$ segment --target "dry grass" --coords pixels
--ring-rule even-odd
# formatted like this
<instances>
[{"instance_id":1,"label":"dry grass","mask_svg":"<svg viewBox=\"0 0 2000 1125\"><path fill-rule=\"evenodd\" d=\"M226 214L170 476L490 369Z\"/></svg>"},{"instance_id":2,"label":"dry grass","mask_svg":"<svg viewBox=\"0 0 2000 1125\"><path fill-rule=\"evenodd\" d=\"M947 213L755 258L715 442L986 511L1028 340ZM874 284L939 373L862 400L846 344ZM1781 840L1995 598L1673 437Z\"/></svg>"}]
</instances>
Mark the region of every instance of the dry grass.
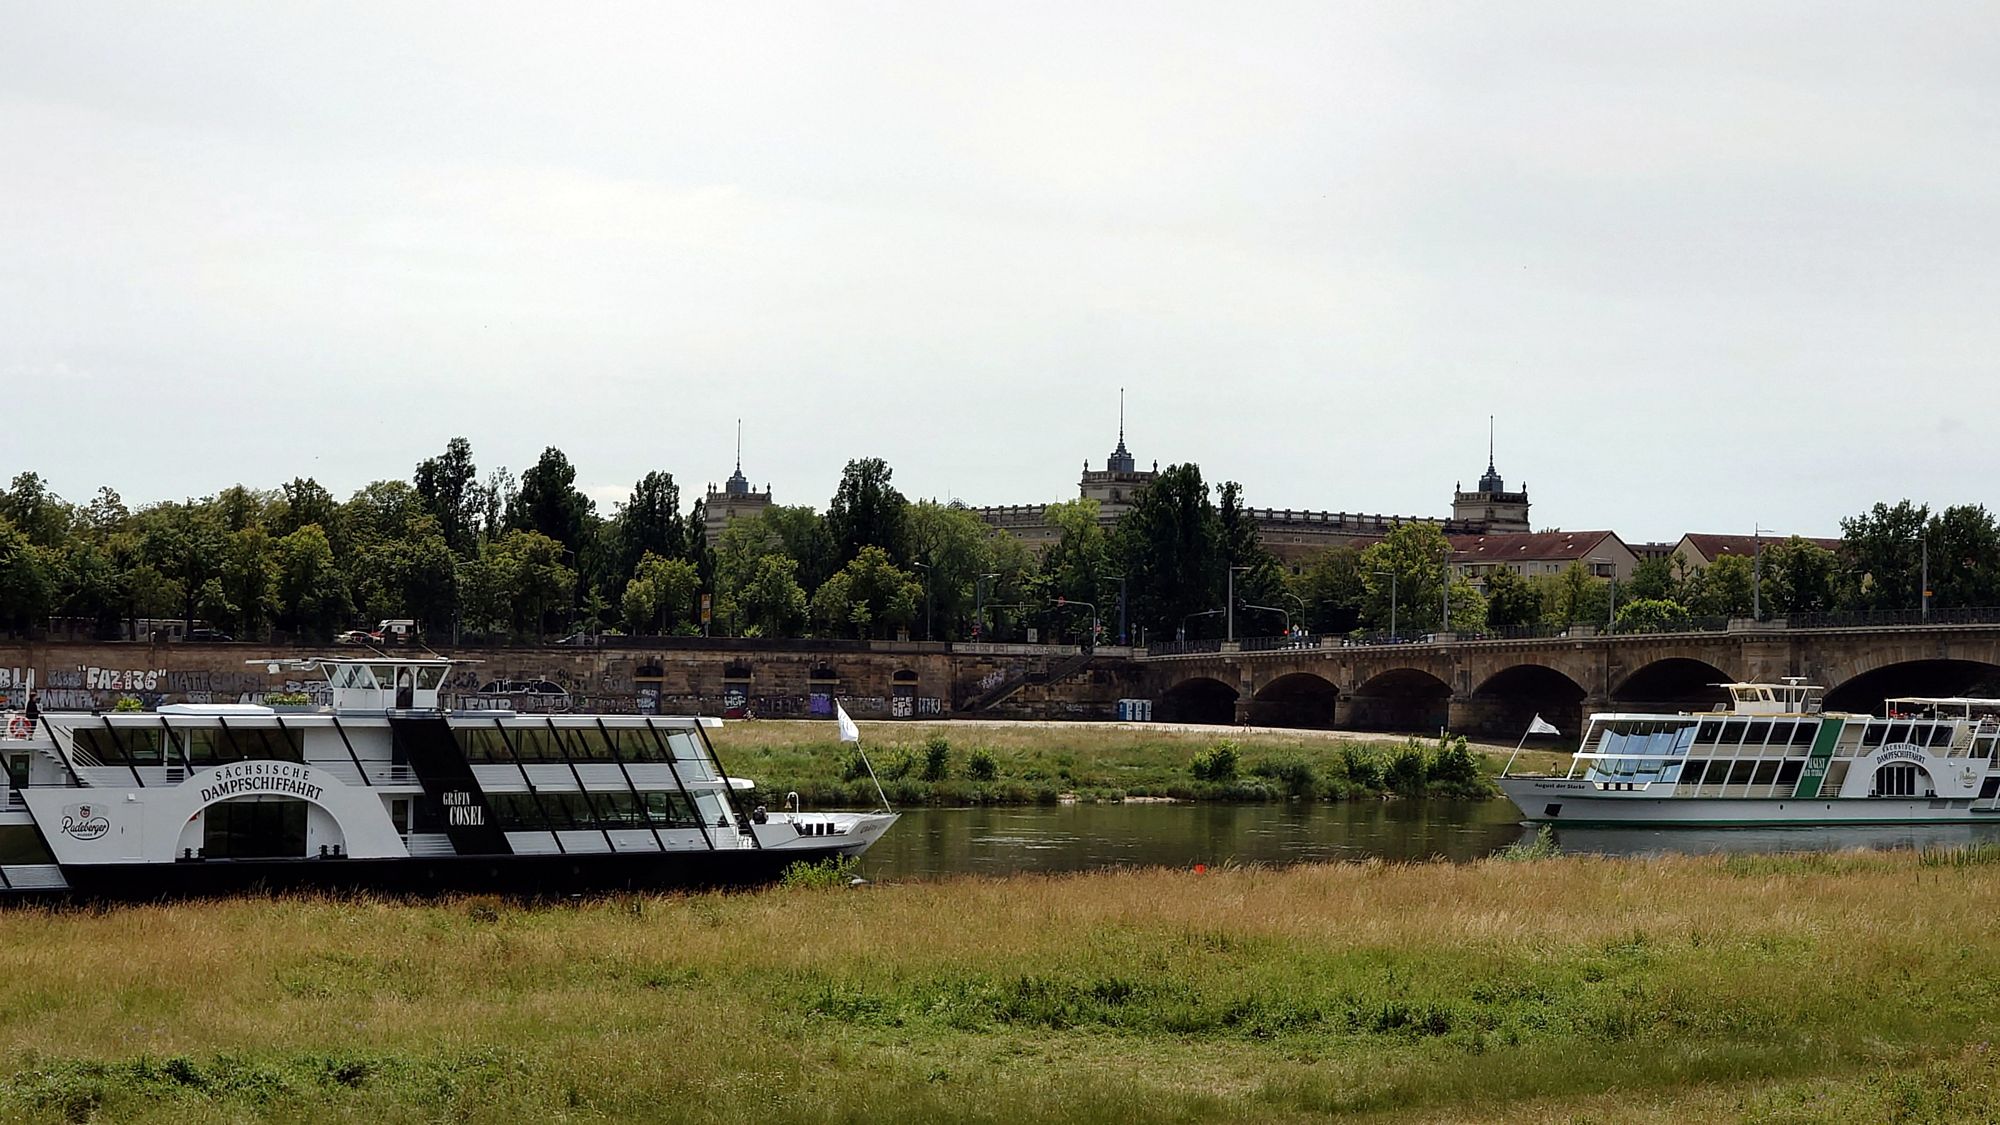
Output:
<instances>
[{"instance_id":1,"label":"dry grass","mask_svg":"<svg viewBox=\"0 0 2000 1125\"><path fill-rule=\"evenodd\" d=\"M324 1117L507 1120L531 1118L1129 1120L1136 1104L1157 1120L1300 1120L1340 1110L1395 1120L1960 1120L2000 1089L1986 1044L1998 1020L2000 866L1921 864L1909 853L1741 860L1709 858L1319 867L1015 878L828 891L607 900L538 909L497 902L239 901L98 911L0 913L0 1112L32 1118Z\"/></svg>"}]
</instances>

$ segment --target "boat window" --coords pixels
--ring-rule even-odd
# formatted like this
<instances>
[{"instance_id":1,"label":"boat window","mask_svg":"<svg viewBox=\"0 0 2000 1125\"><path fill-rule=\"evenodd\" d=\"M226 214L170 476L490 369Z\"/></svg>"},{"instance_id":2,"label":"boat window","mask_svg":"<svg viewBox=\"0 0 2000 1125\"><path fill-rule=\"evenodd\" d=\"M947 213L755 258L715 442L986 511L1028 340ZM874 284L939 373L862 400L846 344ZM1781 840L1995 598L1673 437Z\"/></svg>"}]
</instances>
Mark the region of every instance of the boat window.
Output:
<instances>
[{"instance_id":1,"label":"boat window","mask_svg":"<svg viewBox=\"0 0 2000 1125\"><path fill-rule=\"evenodd\" d=\"M106 765L125 765L123 748L108 730L100 728L80 728L74 731L73 740L76 749Z\"/></svg>"},{"instance_id":2,"label":"boat window","mask_svg":"<svg viewBox=\"0 0 2000 1125\"><path fill-rule=\"evenodd\" d=\"M1732 689L1735 700L1746 703L1758 701L1757 690L1749 687L1737 687Z\"/></svg>"},{"instance_id":3,"label":"boat window","mask_svg":"<svg viewBox=\"0 0 2000 1125\"><path fill-rule=\"evenodd\" d=\"M32 824L0 825L0 864L54 864L55 860L36 826Z\"/></svg>"},{"instance_id":4,"label":"boat window","mask_svg":"<svg viewBox=\"0 0 2000 1125\"><path fill-rule=\"evenodd\" d=\"M572 756L580 761L610 761L612 757L609 743L602 731L592 726L583 728L571 728L565 732L569 740L569 749Z\"/></svg>"},{"instance_id":5,"label":"boat window","mask_svg":"<svg viewBox=\"0 0 2000 1125\"><path fill-rule=\"evenodd\" d=\"M1748 723L1743 742L1749 746L1760 746L1768 740L1773 725L1767 721L1757 721Z\"/></svg>"},{"instance_id":6,"label":"boat window","mask_svg":"<svg viewBox=\"0 0 2000 1125\"><path fill-rule=\"evenodd\" d=\"M1880 746L1884 740L1884 736L1888 728L1887 724L1876 722L1869 722L1864 730L1861 744L1863 748L1872 748Z\"/></svg>"},{"instance_id":7,"label":"boat window","mask_svg":"<svg viewBox=\"0 0 2000 1125\"><path fill-rule=\"evenodd\" d=\"M612 828L644 826L638 801L632 793L612 791L593 794L592 799L597 806L599 818L598 826Z\"/></svg>"},{"instance_id":8,"label":"boat window","mask_svg":"<svg viewBox=\"0 0 2000 1125\"><path fill-rule=\"evenodd\" d=\"M657 762L664 758L663 744L657 740L651 731L643 728L613 729L612 731L619 753L628 762Z\"/></svg>"},{"instance_id":9,"label":"boat window","mask_svg":"<svg viewBox=\"0 0 2000 1125\"><path fill-rule=\"evenodd\" d=\"M1793 736L1799 724L1789 721L1776 721L1772 723L1768 741L1771 746L1790 746L1795 740Z\"/></svg>"},{"instance_id":10,"label":"boat window","mask_svg":"<svg viewBox=\"0 0 2000 1125\"><path fill-rule=\"evenodd\" d=\"M1780 767L1777 776L1777 783L1783 787L1791 787L1796 785L1804 763L1800 760L1794 759L1779 763Z\"/></svg>"},{"instance_id":11,"label":"boat window","mask_svg":"<svg viewBox=\"0 0 2000 1125\"><path fill-rule=\"evenodd\" d=\"M507 733L515 754L522 762L533 762L559 760L553 749L548 729L543 726L522 726L509 727Z\"/></svg>"},{"instance_id":12,"label":"boat window","mask_svg":"<svg viewBox=\"0 0 2000 1125\"><path fill-rule=\"evenodd\" d=\"M1780 762L1776 760L1765 760L1757 763L1752 782L1753 785L1766 786L1773 784L1776 779Z\"/></svg>"},{"instance_id":13,"label":"boat window","mask_svg":"<svg viewBox=\"0 0 2000 1125\"><path fill-rule=\"evenodd\" d=\"M1702 721L1698 727L1697 741L1704 743L1714 743L1720 735L1722 724L1714 721Z\"/></svg>"},{"instance_id":14,"label":"boat window","mask_svg":"<svg viewBox=\"0 0 2000 1125\"><path fill-rule=\"evenodd\" d=\"M645 792L643 796L654 822L661 826L692 826L697 822L693 806L685 796L677 792Z\"/></svg>"},{"instance_id":15,"label":"boat window","mask_svg":"<svg viewBox=\"0 0 2000 1125\"><path fill-rule=\"evenodd\" d=\"M707 756L693 733L686 731L676 731L665 735L675 761L705 761Z\"/></svg>"},{"instance_id":16,"label":"boat window","mask_svg":"<svg viewBox=\"0 0 2000 1125\"><path fill-rule=\"evenodd\" d=\"M1954 731L1953 725L1946 723L1941 723L1933 726L1931 732L1929 742L1930 746L1950 745Z\"/></svg>"},{"instance_id":17,"label":"boat window","mask_svg":"<svg viewBox=\"0 0 2000 1125\"><path fill-rule=\"evenodd\" d=\"M1798 722L1792 739L1792 744L1809 746L1814 742L1820 725L1818 721L1809 720Z\"/></svg>"},{"instance_id":18,"label":"boat window","mask_svg":"<svg viewBox=\"0 0 2000 1125\"><path fill-rule=\"evenodd\" d=\"M434 690L440 686L448 670L446 666L420 666L417 670L415 684L417 690Z\"/></svg>"},{"instance_id":19,"label":"boat window","mask_svg":"<svg viewBox=\"0 0 2000 1125\"><path fill-rule=\"evenodd\" d=\"M1756 762L1749 760L1737 760L1731 763L1731 767L1722 784L1735 785L1747 784L1752 776Z\"/></svg>"},{"instance_id":20,"label":"boat window","mask_svg":"<svg viewBox=\"0 0 2000 1125\"><path fill-rule=\"evenodd\" d=\"M1678 784L1691 785L1699 785L1704 771L1709 764L1707 760L1697 759L1684 762L1677 778Z\"/></svg>"}]
</instances>

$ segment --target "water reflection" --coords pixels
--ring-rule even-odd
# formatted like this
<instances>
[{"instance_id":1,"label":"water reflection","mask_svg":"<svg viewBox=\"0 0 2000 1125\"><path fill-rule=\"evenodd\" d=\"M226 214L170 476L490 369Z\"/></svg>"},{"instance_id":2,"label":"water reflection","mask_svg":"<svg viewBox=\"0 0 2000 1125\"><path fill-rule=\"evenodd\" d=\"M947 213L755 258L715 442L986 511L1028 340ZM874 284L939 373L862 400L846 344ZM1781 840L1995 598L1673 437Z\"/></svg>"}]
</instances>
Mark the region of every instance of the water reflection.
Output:
<instances>
[{"instance_id":1,"label":"water reflection","mask_svg":"<svg viewBox=\"0 0 2000 1125\"><path fill-rule=\"evenodd\" d=\"M1285 863L1383 858L1389 860L1476 860L1532 835L1510 803L1494 802L1380 801L1300 805L1160 805L1142 804L911 810L863 859L863 874L875 879L1025 872L1068 872L1126 866L1185 866L1230 862ZM1555 840L1567 852L1626 856L1668 853L1758 852L1958 846L2000 841L2000 823L1927 826L1676 829L1558 827Z\"/></svg>"}]
</instances>

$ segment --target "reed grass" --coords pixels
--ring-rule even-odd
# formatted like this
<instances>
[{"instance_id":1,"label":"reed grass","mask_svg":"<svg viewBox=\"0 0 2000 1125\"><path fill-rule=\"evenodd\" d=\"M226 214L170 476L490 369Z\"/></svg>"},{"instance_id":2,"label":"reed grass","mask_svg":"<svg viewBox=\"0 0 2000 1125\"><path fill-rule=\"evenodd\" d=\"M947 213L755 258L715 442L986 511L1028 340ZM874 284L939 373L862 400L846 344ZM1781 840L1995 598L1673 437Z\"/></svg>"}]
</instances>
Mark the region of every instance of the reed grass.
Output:
<instances>
[{"instance_id":1,"label":"reed grass","mask_svg":"<svg viewBox=\"0 0 2000 1125\"><path fill-rule=\"evenodd\" d=\"M1991 925L2000 879L1992 864L1931 865L1913 853L1851 854L1833 866L1754 869L1725 857L1601 858L1167 871L592 900L560 907L471 898L424 904L366 900L252 899L115 909L13 909L0 914L0 1117L33 1120L647 1120L1300 1121L1349 1112L1384 1121L1989 1120L2000 1091L1991 1044L2000 1016L2000 933Z\"/></svg>"}]
</instances>

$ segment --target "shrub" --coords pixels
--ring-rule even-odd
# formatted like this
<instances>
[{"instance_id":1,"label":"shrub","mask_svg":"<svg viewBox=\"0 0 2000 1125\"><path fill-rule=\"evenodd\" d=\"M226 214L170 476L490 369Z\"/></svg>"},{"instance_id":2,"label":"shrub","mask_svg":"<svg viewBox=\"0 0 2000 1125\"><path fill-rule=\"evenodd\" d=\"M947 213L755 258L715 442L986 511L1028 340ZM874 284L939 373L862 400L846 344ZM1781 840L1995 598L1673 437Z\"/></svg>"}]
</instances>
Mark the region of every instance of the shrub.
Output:
<instances>
[{"instance_id":1,"label":"shrub","mask_svg":"<svg viewBox=\"0 0 2000 1125\"><path fill-rule=\"evenodd\" d=\"M1218 742L1208 750L1197 753L1190 764L1190 771L1195 780L1210 782L1225 782L1233 780L1237 775L1240 758L1236 743L1226 739Z\"/></svg>"},{"instance_id":2,"label":"shrub","mask_svg":"<svg viewBox=\"0 0 2000 1125\"><path fill-rule=\"evenodd\" d=\"M1545 823L1538 830L1532 842L1516 842L1496 852L1496 858L1507 861L1525 861L1559 857L1563 852L1555 841L1553 829Z\"/></svg>"},{"instance_id":3,"label":"shrub","mask_svg":"<svg viewBox=\"0 0 2000 1125\"><path fill-rule=\"evenodd\" d=\"M144 703L136 697L127 695L118 698L113 705L113 711L119 713L139 712L144 710Z\"/></svg>"},{"instance_id":4,"label":"shrub","mask_svg":"<svg viewBox=\"0 0 2000 1125\"><path fill-rule=\"evenodd\" d=\"M941 734L931 736L926 742L921 776L923 780L933 782L942 780L949 776L951 748L948 739Z\"/></svg>"},{"instance_id":5,"label":"shrub","mask_svg":"<svg viewBox=\"0 0 2000 1125\"><path fill-rule=\"evenodd\" d=\"M860 862L853 857L833 856L816 862L798 861L787 867L781 877L781 886L788 889L824 889L846 887L856 876Z\"/></svg>"},{"instance_id":6,"label":"shrub","mask_svg":"<svg viewBox=\"0 0 2000 1125\"><path fill-rule=\"evenodd\" d=\"M1270 779L1281 784L1285 793L1293 797L1308 800L1316 798L1321 793L1321 783L1317 772L1311 763L1301 758L1286 758L1259 762L1249 771L1254 775Z\"/></svg>"},{"instance_id":7,"label":"shrub","mask_svg":"<svg viewBox=\"0 0 2000 1125\"><path fill-rule=\"evenodd\" d=\"M1405 795L1418 795L1423 791L1427 776L1427 767L1423 748L1416 740L1411 739L1400 746L1391 754L1385 778L1388 788Z\"/></svg>"},{"instance_id":8,"label":"shrub","mask_svg":"<svg viewBox=\"0 0 2000 1125\"><path fill-rule=\"evenodd\" d=\"M1369 748L1348 742L1340 747L1339 756L1343 771L1350 782L1365 790L1379 790L1383 786L1381 765L1377 755Z\"/></svg>"},{"instance_id":9,"label":"shrub","mask_svg":"<svg viewBox=\"0 0 2000 1125\"><path fill-rule=\"evenodd\" d=\"M265 704L273 706L303 706L311 704L311 697L303 692L279 691L281 692L267 692L263 697Z\"/></svg>"},{"instance_id":10,"label":"shrub","mask_svg":"<svg viewBox=\"0 0 2000 1125\"><path fill-rule=\"evenodd\" d=\"M997 775L997 765L991 753L983 748L973 750L968 759L966 770L967 777L976 781L993 781Z\"/></svg>"},{"instance_id":11,"label":"shrub","mask_svg":"<svg viewBox=\"0 0 2000 1125\"><path fill-rule=\"evenodd\" d=\"M848 755L842 766L841 777L843 781L854 782L866 779L869 775L868 763L861 751L857 749Z\"/></svg>"},{"instance_id":12,"label":"shrub","mask_svg":"<svg viewBox=\"0 0 2000 1125\"><path fill-rule=\"evenodd\" d=\"M1451 791L1466 792L1479 788L1480 780L1477 763L1469 748L1463 735L1440 738L1428 767L1428 778L1430 782Z\"/></svg>"}]
</instances>

